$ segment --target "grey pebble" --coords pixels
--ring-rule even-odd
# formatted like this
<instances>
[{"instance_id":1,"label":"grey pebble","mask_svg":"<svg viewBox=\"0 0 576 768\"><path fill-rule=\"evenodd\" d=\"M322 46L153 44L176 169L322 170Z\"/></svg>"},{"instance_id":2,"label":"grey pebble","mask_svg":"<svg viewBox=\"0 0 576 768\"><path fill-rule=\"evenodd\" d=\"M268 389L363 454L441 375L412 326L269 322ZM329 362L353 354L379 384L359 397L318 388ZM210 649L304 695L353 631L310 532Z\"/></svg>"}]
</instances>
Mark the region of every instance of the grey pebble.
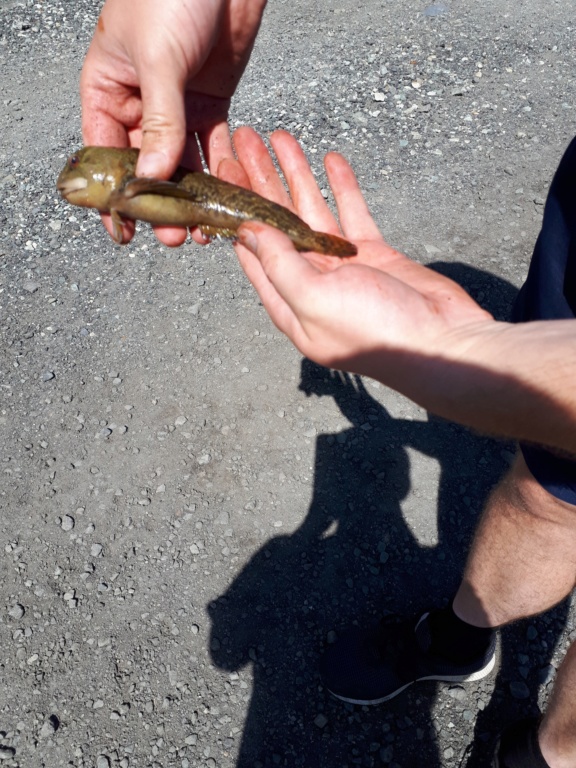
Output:
<instances>
[{"instance_id":1,"label":"grey pebble","mask_svg":"<svg viewBox=\"0 0 576 768\"><path fill-rule=\"evenodd\" d=\"M42 374L41 379L43 382L47 382L55 378L55 373L51 371L47 371Z\"/></svg>"},{"instance_id":2,"label":"grey pebble","mask_svg":"<svg viewBox=\"0 0 576 768\"><path fill-rule=\"evenodd\" d=\"M48 738L54 734L58 729L60 724L59 719L55 715L51 715L44 723L42 726L39 734L41 738Z\"/></svg>"},{"instance_id":3,"label":"grey pebble","mask_svg":"<svg viewBox=\"0 0 576 768\"><path fill-rule=\"evenodd\" d=\"M446 14L448 12L448 8L445 4L441 3L436 3L427 7L424 11L424 16L432 18Z\"/></svg>"},{"instance_id":4,"label":"grey pebble","mask_svg":"<svg viewBox=\"0 0 576 768\"><path fill-rule=\"evenodd\" d=\"M68 515L64 515L61 519L61 526L64 531L70 531L74 528L75 524L75 520L72 516Z\"/></svg>"},{"instance_id":5,"label":"grey pebble","mask_svg":"<svg viewBox=\"0 0 576 768\"><path fill-rule=\"evenodd\" d=\"M543 685L547 685L555 678L556 671L555 667L551 663L538 671L538 680L539 684Z\"/></svg>"},{"instance_id":6,"label":"grey pebble","mask_svg":"<svg viewBox=\"0 0 576 768\"><path fill-rule=\"evenodd\" d=\"M316 716L314 723L317 727L321 729L325 727L327 725L328 721L327 717L323 714L321 713Z\"/></svg>"},{"instance_id":7,"label":"grey pebble","mask_svg":"<svg viewBox=\"0 0 576 768\"><path fill-rule=\"evenodd\" d=\"M454 686L449 688L448 692L449 696L459 701L464 701L467 697L467 693L463 687L458 686Z\"/></svg>"},{"instance_id":8,"label":"grey pebble","mask_svg":"<svg viewBox=\"0 0 576 768\"><path fill-rule=\"evenodd\" d=\"M21 604L17 603L9 610L9 614L13 619L18 620L23 617L25 613L25 609Z\"/></svg>"},{"instance_id":9,"label":"grey pebble","mask_svg":"<svg viewBox=\"0 0 576 768\"><path fill-rule=\"evenodd\" d=\"M102 555L103 549L103 545L99 543L94 543L91 547L91 548L90 552L92 557L98 557Z\"/></svg>"},{"instance_id":10,"label":"grey pebble","mask_svg":"<svg viewBox=\"0 0 576 768\"><path fill-rule=\"evenodd\" d=\"M16 750L14 748L6 746L0 746L0 760L8 760L14 758L16 754Z\"/></svg>"},{"instance_id":11,"label":"grey pebble","mask_svg":"<svg viewBox=\"0 0 576 768\"><path fill-rule=\"evenodd\" d=\"M386 763L390 763L392 759L393 755L393 747L390 745L380 749L379 756L382 762Z\"/></svg>"},{"instance_id":12,"label":"grey pebble","mask_svg":"<svg viewBox=\"0 0 576 768\"><path fill-rule=\"evenodd\" d=\"M109 758L105 755L102 754L97 757L96 766L96 768L110 768L111 763L110 762Z\"/></svg>"},{"instance_id":13,"label":"grey pebble","mask_svg":"<svg viewBox=\"0 0 576 768\"><path fill-rule=\"evenodd\" d=\"M28 280L23 283L23 289L30 293L34 293L39 289L40 285L37 283L30 280Z\"/></svg>"}]
</instances>

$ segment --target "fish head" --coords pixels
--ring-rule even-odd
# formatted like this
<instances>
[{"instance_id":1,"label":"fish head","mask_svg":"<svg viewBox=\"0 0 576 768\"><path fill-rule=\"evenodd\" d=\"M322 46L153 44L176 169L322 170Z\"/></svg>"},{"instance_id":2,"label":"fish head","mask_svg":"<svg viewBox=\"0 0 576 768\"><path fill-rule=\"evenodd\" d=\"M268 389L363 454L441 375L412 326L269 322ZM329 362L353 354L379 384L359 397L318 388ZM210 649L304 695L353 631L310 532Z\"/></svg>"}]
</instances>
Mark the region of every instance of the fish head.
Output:
<instances>
[{"instance_id":1,"label":"fish head","mask_svg":"<svg viewBox=\"0 0 576 768\"><path fill-rule=\"evenodd\" d=\"M104 147L85 147L70 155L58 178L56 186L63 198L73 205L96 208L101 211L107 211L110 195L121 186L128 177L133 175L137 158L137 150L119 149Z\"/></svg>"}]
</instances>

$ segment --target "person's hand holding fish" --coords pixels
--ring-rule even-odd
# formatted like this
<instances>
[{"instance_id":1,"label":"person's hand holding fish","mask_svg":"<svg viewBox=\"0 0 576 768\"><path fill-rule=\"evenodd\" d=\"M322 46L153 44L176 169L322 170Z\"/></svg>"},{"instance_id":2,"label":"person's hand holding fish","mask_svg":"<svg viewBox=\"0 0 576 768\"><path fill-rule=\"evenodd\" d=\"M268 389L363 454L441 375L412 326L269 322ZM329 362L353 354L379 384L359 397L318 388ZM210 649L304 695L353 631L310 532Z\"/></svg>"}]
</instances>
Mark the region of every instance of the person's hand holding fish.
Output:
<instances>
[{"instance_id":1,"label":"person's hand holding fish","mask_svg":"<svg viewBox=\"0 0 576 768\"><path fill-rule=\"evenodd\" d=\"M576 451L576 436L573 430L573 369L569 365L558 379L548 375L556 359L574 360L574 321L540 322L513 324L498 322L453 281L397 252L384 241L368 210L352 169L341 155L330 152L324 162L338 210L340 227L325 201L303 153L295 139L281 130L270 138L297 212L312 228L331 233L340 232L359 249L356 258L340 260L312 253L300 255L283 232L255 222L241 224L237 249L241 264L276 326L289 337L303 355L325 366L367 375L404 394L432 412L489 433L513 437ZM289 197L264 144L254 131L245 127L234 134L236 153L255 191L286 206Z\"/></svg>"},{"instance_id":2,"label":"person's hand holding fish","mask_svg":"<svg viewBox=\"0 0 576 768\"><path fill-rule=\"evenodd\" d=\"M168 179L181 161L188 167L199 170L201 165L197 138L212 174L216 173L221 159L233 157L227 119L230 100L248 61L267 0L107 0L103 8L84 65L81 79L82 123L84 142L89 145L142 148L136 175ZM156 233L166 245L178 245L186 238L186 230L160 227ZM108 231L112 234L112 225L108 216L103 216ZM130 238L132 229L124 227L124 238Z\"/></svg>"}]
</instances>

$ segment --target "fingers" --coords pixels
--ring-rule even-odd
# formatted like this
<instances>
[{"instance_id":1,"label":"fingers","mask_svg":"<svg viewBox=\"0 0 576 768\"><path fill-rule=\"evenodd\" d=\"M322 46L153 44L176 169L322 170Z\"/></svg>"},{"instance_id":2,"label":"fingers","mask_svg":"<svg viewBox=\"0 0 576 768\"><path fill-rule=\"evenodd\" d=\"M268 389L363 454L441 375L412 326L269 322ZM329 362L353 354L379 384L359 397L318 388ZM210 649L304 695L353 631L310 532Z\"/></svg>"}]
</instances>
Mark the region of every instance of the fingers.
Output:
<instances>
[{"instance_id":1,"label":"fingers","mask_svg":"<svg viewBox=\"0 0 576 768\"><path fill-rule=\"evenodd\" d=\"M263 196L293 210L293 206L282 181L275 167L269 152L261 138L251 128L243 127L234 131L233 142L238 158L249 177L251 186L254 191Z\"/></svg>"},{"instance_id":2,"label":"fingers","mask_svg":"<svg viewBox=\"0 0 576 768\"><path fill-rule=\"evenodd\" d=\"M337 153L329 153L325 159L325 165L329 180L336 202L340 221L344 234L353 240L381 240L381 235L373 220L353 170L343 156Z\"/></svg>"},{"instance_id":3,"label":"fingers","mask_svg":"<svg viewBox=\"0 0 576 768\"><path fill-rule=\"evenodd\" d=\"M301 333L300 324L291 307L284 299L269 278L259 257L254 254L260 248L259 253L262 258L262 243L258 244L258 239L254 237L254 228L270 229L262 225L242 225L239 231L239 240L246 245L235 244L235 246L241 266L255 289L274 324L298 346ZM276 240L279 256L282 257L285 253L284 249L293 250L291 242L281 233L276 232L279 236Z\"/></svg>"},{"instance_id":4,"label":"fingers","mask_svg":"<svg viewBox=\"0 0 576 768\"><path fill-rule=\"evenodd\" d=\"M122 244L127 244L133 237L135 230L135 223L130 220L124 220L122 223ZM114 227L111 216L108 214L101 214L101 219L104 226L110 236L114 239Z\"/></svg>"},{"instance_id":5,"label":"fingers","mask_svg":"<svg viewBox=\"0 0 576 768\"><path fill-rule=\"evenodd\" d=\"M211 173L216 175L223 160L234 158L232 143L229 126L226 120L218 123L207 130L199 132L199 138L200 142L206 162Z\"/></svg>"},{"instance_id":6,"label":"fingers","mask_svg":"<svg viewBox=\"0 0 576 768\"><path fill-rule=\"evenodd\" d=\"M288 185L294 206L299 215L314 229L325 232L340 234L340 229L336 220L330 211L322 194L303 151L295 138L285 131L277 131L271 135L271 142Z\"/></svg>"},{"instance_id":7,"label":"fingers","mask_svg":"<svg viewBox=\"0 0 576 768\"><path fill-rule=\"evenodd\" d=\"M305 313L309 304L306 298L306 286L320 274L318 269L296 251L290 239L283 233L276 229L266 225L254 222L249 222L241 226L238 233L240 242L257 256L267 280L272 284L279 297L296 312L300 311Z\"/></svg>"},{"instance_id":8,"label":"fingers","mask_svg":"<svg viewBox=\"0 0 576 768\"><path fill-rule=\"evenodd\" d=\"M243 187L247 189L251 189L250 180L244 169L239 161L235 159L231 159L226 157L218 164L217 173L218 178L233 184Z\"/></svg>"},{"instance_id":9,"label":"fingers","mask_svg":"<svg viewBox=\"0 0 576 768\"><path fill-rule=\"evenodd\" d=\"M167 179L174 173L183 153L186 141L186 127L184 101L184 74L167 70L155 60L155 66L148 68L145 73L140 73L140 83L142 98L142 143L137 168L137 175Z\"/></svg>"}]
</instances>

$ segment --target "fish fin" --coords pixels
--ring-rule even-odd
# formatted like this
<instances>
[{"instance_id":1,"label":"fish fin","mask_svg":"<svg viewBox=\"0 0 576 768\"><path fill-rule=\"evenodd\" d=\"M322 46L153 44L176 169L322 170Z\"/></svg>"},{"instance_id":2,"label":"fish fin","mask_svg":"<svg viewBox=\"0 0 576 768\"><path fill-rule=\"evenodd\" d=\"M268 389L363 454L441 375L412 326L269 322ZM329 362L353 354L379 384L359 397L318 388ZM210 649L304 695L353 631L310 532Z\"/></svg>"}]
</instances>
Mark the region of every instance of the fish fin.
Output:
<instances>
[{"instance_id":1,"label":"fish fin","mask_svg":"<svg viewBox=\"0 0 576 768\"><path fill-rule=\"evenodd\" d=\"M142 194L155 194L183 199L194 200L194 196L187 190L183 188L174 182L162 180L150 177L140 177L129 180L122 189L122 194L127 198L132 198Z\"/></svg>"},{"instance_id":2,"label":"fish fin","mask_svg":"<svg viewBox=\"0 0 576 768\"><path fill-rule=\"evenodd\" d=\"M354 244L343 238L335 235L313 231L310 237L303 239L296 244L297 250L304 251L308 250L327 255L331 255L341 258L349 257L357 255L357 248Z\"/></svg>"},{"instance_id":3,"label":"fish fin","mask_svg":"<svg viewBox=\"0 0 576 768\"><path fill-rule=\"evenodd\" d=\"M209 237L224 238L228 238L236 240L238 236L236 230L228 229L210 225L200 225L198 227L203 234Z\"/></svg>"},{"instance_id":4,"label":"fish fin","mask_svg":"<svg viewBox=\"0 0 576 768\"><path fill-rule=\"evenodd\" d=\"M123 244L123 221L122 217L117 210L112 208L110 209L110 213L113 229L112 236L114 241L118 244Z\"/></svg>"}]
</instances>

